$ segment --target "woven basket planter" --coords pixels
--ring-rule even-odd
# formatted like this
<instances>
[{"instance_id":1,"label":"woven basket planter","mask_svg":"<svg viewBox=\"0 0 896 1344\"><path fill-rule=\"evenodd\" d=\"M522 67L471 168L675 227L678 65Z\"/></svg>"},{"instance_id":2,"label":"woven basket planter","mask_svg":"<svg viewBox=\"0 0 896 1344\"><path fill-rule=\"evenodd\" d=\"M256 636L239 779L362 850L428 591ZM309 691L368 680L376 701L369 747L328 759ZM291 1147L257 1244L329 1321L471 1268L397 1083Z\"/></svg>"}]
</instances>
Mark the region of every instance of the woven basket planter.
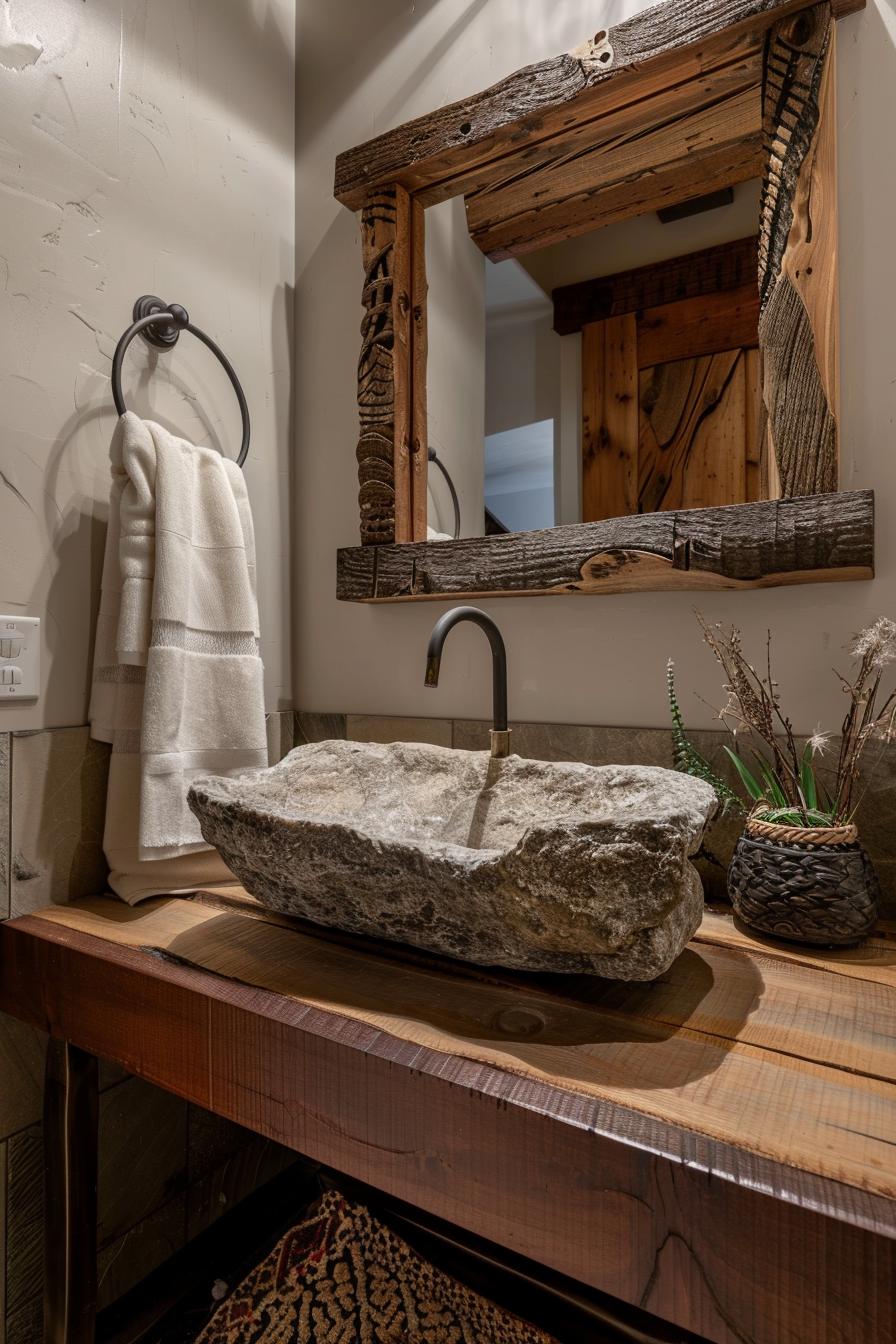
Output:
<instances>
[{"instance_id":1,"label":"woven basket planter","mask_svg":"<svg viewBox=\"0 0 896 1344\"><path fill-rule=\"evenodd\" d=\"M876 922L880 892L877 876L853 825L836 828L800 828L779 826L750 817L744 835L739 839L728 872L728 893L735 910L746 923L763 933L804 943L829 946L855 944L868 934Z\"/></svg>"}]
</instances>

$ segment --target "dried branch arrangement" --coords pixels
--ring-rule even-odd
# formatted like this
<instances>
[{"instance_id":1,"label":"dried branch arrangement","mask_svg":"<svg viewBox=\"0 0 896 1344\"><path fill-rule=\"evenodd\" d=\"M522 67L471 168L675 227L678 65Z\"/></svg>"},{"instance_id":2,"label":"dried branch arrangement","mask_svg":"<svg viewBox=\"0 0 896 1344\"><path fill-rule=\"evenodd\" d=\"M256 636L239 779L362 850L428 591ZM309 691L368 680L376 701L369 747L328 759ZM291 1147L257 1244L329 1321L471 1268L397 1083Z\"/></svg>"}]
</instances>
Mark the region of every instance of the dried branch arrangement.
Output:
<instances>
[{"instance_id":1,"label":"dried branch arrangement","mask_svg":"<svg viewBox=\"0 0 896 1344\"><path fill-rule=\"evenodd\" d=\"M747 659L742 648L740 631L734 626L727 634L721 624L710 624L695 610L705 639L724 671L726 702L717 715L732 731L735 748L726 747L752 805L753 815L772 822L807 827L844 825L851 819L858 801L856 796L861 758L871 740L887 743L896 738L896 689L883 698L880 685L885 668L896 661L896 623L882 617L856 637L848 649L856 664L851 678L835 672L850 701L841 731L841 744L836 767L828 770L818 764L828 748L830 734L816 731L800 749L790 719L784 714L771 668L771 640L768 636L764 671L758 671ZM676 768L705 779L716 788L724 807L731 807L734 796L687 740L674 691L670 661L669 686Z\"/></svg>"}]
</instances>

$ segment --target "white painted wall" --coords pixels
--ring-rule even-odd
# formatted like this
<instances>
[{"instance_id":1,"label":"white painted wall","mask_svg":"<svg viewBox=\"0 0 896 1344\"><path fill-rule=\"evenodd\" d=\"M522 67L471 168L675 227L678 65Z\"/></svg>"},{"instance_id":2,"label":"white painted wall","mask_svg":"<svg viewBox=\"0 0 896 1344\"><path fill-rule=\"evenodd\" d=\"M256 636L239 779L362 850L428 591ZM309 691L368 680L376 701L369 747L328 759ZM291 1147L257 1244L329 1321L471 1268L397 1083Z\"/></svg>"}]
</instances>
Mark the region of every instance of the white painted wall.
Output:
<instances>
[{"instance_id":1,"label":"white painted wall","mask_svg":"<svg viewBox=\"0 0 896 1344\"><path fill-rule=\"evenodd\" d=\"M429 210L426 217L426 276L431 277L428 298L429 359L438 376L427 379L429 441L450 474L458 496L461 520L460 537L482 536L484 528L483 429L485 389L485 272L483 255L470 240L462 198L451 199ZM428 523L438 532L454 535L454 511L449 488L437 466L429 469Z\"/></svg>"},{"instance_id":2,"label":"white painted wall","mask_svg":"<svg viewBox=\"0 0 896 1344\"><path fill-rule=\"evenodd\" d=\"M182 304L227 353L242 380L252 415L252 444L246 470L258 538L261 619L268 709L291 704L290 642L289 491L294 244L294 3L284 0L0 0L0 610L43 618L43 697L29 708L0 703L0 730L84 723L108 494L108 446L115 419L109 384L111 356L137 297L148 291ZM126 359L125 393L129 407L195 440L217 444L232 455L239 446L239 413L227 379L205 348L185 335L173 355L150 356L139 338Z\"/></svg>"},{"instance_id":3,"label":"white painted wall","mask_svg":"<svg viewBox=\"0 0 896 1344\"><path fill-rule=\"evenodd\" d=\"M514 0L380 0L373 21L369 5L358 0L327 6L301 0L299 18L297 400L296 703L305 709L420 715L489 715L489 653L481 633L471 628L452 632L438 692L422 687L426 638L444 604L428 603L372 607L335 602L335 547L357 542L354 381L359 339L361 267L356 220L330 197L335 153L441 104L475 92L525 64L572 47L597 29L647 6L635 2ZM886 521L896 516L896 266L893 247L896 177L889 169L896 112L896 18L889 0L869 0L868 9L838 24L843 406L842 486L877 490L877 579L869 583L807 586L727 595L666 594L493 600L481 603L501 623L510 656L510 715L519 719L649 726L666 724L664 669L667 656L674 656L687 717L695 725L712 723L712 713L688 693L689 686L719 704L719 674L699 640L691 609L695 599L709 619L735 620L759 656L768 627L773 631L778 679L798 729L839 723L843 700L829 667L845 663L842 647L851 633L881 612L896 617L896 532ZM470 385L478 385L480 351L470 347Z\"/></svg>"}]
</instances>

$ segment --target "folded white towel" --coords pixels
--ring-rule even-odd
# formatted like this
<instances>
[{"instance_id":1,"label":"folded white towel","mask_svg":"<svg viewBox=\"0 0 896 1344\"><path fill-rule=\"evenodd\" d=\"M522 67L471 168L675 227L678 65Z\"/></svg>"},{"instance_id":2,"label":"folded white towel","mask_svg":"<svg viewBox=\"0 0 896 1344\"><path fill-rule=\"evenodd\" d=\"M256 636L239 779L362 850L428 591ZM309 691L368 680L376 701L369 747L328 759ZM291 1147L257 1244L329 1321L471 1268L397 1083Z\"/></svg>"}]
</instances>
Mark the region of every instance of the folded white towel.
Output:
<instances>
[{"instance_id":1,"label":"folded white towel","mask_svg":"<svg viewBox=\"0 0 896 1344\"><path fill-rule=\"evenodd\" d=\"M233 879L215 851L208 849L185 799L192 779L204 773L226 774L267 765L261 659L258 653L258 623L252 519L242 471L218 453L183 442L158 425L126 412L117 425L111 450L113 479L90 712L92 735L113 745L104 842L114 890L131 903L164 891L184 891Z\"/></svg>"}]
</instances>

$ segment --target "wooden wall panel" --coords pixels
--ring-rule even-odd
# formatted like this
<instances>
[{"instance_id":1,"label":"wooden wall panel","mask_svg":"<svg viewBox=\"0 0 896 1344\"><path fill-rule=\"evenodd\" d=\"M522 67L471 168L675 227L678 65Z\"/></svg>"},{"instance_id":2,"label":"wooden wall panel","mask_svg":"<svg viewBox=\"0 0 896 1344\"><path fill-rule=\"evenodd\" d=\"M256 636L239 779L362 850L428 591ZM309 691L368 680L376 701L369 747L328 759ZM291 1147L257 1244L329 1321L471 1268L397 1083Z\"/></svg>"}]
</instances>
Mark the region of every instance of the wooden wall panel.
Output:
<instances>
[{"instance_id":1,"label":"wooden wall panel","mask_svg":"<svg viewBox=\"0 0 896 1344\"><path fill-rule=\"evenodd\" d=\"M639 511L644 513L665 509L689 509L741 503L747 501L747 453L751 437L747 424L758 424L758 390L753 383L751 405L747 397L747 351L737 349L718 354L676 361L640 371Z\"/></svg>"},{"instance_id":2,"label":"wooden wall panel","mask_svg":"<svg viewBox=\"0 0 896 1344\"><path fill-rule=\"evenodd\" d=\"M752 282L736 291L715 293L673 302L638 312L637 322L638 366L642 369L675 360L689 359L757 345L758 339L759 296L754 276Z\"/></svg>"},{"instance_id":3,"label":"wooden wall panel","mask_svg":"<svg viewBox=\"0 0 896 1344\"><path fill-rule=\"evenodd\" d=\"M758 236L754 234L745 238L615 274L556 288L552 294L554 309L553 329L560 336L580 331L585 324L625 313L657 308L682 301L751 287L757 290Z\"/></svg>"},{"instance_id":4,"label":"wooden wall panel","mask_svg":"<svg viewBox=\"0 0 896 1344\"><path fill-rule=\"evenodd\" d=\"M636 320L632 313L583 327L582 355L583 367L583 522L590 522L637 512L638 472L638 381Z\"/></svg>"}]
</instances>

